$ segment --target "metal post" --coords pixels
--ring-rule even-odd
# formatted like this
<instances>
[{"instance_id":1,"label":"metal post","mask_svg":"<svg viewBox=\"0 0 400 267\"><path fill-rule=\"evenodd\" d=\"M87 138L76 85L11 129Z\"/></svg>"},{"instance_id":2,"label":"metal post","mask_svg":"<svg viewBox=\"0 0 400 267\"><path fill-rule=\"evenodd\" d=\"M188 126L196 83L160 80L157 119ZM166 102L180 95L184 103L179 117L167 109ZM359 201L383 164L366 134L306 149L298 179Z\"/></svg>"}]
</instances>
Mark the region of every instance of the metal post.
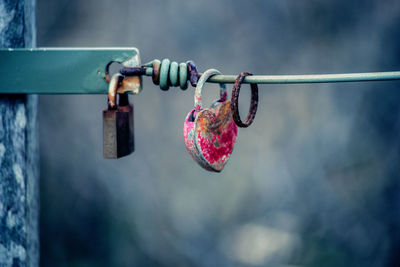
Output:
<instances>
[{"instance_id":1,"label":"metal post","mask_svg":"<svg viewBox=\"0 0 400 267\"><path fill-rule=\"evenodd\" d=\"M39 209L38 178L38 146L37 123L37 96L19 94L21 95L0 95L0 266L39 266L38 213ZM0 0L0 48L23 47L35 47L35 0Z\"/></svg>"}]
</instances>

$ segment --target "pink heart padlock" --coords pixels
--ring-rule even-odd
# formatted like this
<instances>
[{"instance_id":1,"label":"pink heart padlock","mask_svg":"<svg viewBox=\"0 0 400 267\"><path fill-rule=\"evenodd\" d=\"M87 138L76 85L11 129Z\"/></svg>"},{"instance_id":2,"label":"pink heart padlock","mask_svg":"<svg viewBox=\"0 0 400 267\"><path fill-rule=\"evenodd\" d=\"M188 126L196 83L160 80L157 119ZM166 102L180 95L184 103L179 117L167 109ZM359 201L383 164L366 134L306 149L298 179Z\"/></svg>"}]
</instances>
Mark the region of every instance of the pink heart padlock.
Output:
<instances>
[{"instance_id":1,"label":"pink heart padlock","mask_svg":"<svg viewBox=\"0 0 400 267\"><path fill-rule=\"evenodd\" d=\"M207 80L212 76L218 74L222 74L217 70L211 69L204 72L198 81L195 92L194 102L196 107L190 111L185 119L184 128L184 139L186 147L191 156L200 166L209 171L220 172L228 160L233 149L237 134L237 126L233 120L230 105L230 101L226 100L227 94L225 84L220 84L220 99L216 101L207 109L203 109L202 104L202 88Z\"/></svg>"}]
</instances>

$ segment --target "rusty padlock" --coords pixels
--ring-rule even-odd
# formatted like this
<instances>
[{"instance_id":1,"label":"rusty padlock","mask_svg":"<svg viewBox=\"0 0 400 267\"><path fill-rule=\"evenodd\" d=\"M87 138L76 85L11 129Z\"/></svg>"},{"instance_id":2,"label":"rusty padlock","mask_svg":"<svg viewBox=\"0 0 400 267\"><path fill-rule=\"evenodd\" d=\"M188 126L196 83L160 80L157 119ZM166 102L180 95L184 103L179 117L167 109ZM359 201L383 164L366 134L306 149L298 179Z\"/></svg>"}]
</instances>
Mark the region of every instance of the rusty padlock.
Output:
<instances>
[{"instance_id":1,"label":"rusty padlock","mask_svg":"<svg viewBox=\"0 0 400 267\"><path fill-rule=\"evenodd\" d=\"M108 109L103 111L103 134L104 158L119 158L131 154L134 150L134 132L133 109L133 105L129 103L128 94L119 94L119 102L117 105L117 91L119 84L124 77L118 73L113 75L109 83L108 102Z\"/></svg>"},{"instance_id":2,"label":"rusty padlock","mask_svg":"<svg viewBox=\"0 0 400 267\"><path fill-rule=\"evenodd\" d=\"M188 114L185 120L184 127L184 141L187 149L191 156L200 166L209 171L220 172L223 168L232 153L237 134L237 126L233 120L230 106L230 102L227 98L227 94L225 84L220 84L220 98L212 104L210 108L203 108L202 101L202 89L206 81L212 76L222 74L217 70L213 69L209 69L202 74L197 83L195 94L195 101L194 108Z\"/></svg>"}]
</instances>

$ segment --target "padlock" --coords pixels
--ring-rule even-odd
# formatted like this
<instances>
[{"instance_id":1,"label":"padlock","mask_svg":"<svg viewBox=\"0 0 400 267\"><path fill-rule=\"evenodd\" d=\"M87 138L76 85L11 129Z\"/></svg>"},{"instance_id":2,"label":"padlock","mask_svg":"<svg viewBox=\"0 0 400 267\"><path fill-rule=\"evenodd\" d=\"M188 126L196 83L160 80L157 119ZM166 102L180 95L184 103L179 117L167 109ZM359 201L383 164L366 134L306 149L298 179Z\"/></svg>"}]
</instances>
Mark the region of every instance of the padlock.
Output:
<instances>
[{"instance_id":1,"label":"padlock","mask_svg":"<svg viewBox=\"0 0 400 267\"><path fill-rule=\"evenodd\" d=\"M131 154L134 150L134 132L133 109L133 105L129 103L128 94L119 94L119 102L117 105L116 99L117 91L119 84L124 77L118 73L112 76L109 86L108 99L108 109L103 111L103 136L104 158L119 158Z\"/></svg>"},{"instance_id":2,"label":"padlock","mask_svg":"<svg viewBox=\"0 0 400 267\"><path fill-rule=\"evenodd\" d=\"M209 171L220 172L223 168L232 153L237 134L237 126L233 120L230 106L230 102L227 98L226 88L224 84L220 84L220 98L212 104L210 108L203 108L202 103L202 88L204 84L211 76L222 74L217 70L211 69L204 72L198 80L195 92L195 101L194 108L188 114L185 120L184 127L184 141L187 149L191 156L200 166Z\"/></svg>"}]
</instances>

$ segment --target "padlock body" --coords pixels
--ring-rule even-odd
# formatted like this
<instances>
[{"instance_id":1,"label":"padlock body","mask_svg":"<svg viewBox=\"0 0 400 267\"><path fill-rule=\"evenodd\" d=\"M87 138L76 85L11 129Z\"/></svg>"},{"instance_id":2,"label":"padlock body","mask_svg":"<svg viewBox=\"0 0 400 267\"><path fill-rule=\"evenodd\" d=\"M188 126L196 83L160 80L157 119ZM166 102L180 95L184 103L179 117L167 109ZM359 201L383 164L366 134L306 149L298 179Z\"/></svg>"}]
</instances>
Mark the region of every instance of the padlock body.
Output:
<instances>
[{"instance_id":1,"label":"padlock body","mask_svg":"<svg viewBox=\"0 0 400 267\"><path fill-rule=\"evenodd\" d=\"M134 150L134 136L133 105L131 104L122 106L118 106L118 108L114 110L103 110L103 136L104 158L119 158L131 154Z\"/></svg>"}]
</instances>

